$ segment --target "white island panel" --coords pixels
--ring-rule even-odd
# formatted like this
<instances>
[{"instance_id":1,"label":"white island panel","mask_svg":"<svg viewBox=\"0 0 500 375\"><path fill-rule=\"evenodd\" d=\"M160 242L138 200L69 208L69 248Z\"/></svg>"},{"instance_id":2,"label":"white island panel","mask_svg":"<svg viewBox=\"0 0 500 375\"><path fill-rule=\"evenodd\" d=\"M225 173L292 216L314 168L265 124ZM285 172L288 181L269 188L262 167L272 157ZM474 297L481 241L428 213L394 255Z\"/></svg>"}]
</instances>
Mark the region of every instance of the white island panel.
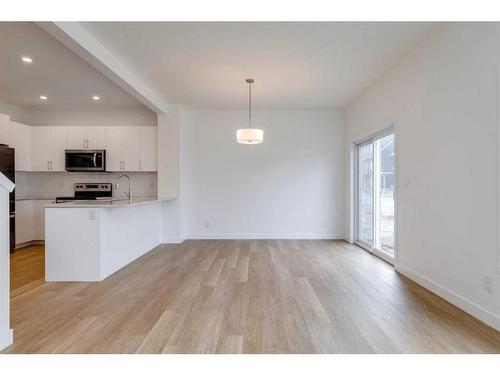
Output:
<instances>
[{"instance_id":1,"label":"white island panel","mask_svg":"<svg viewBox=\"0 0 500 375\"><path fill-rule=\"evenodd\" d=\"M101 275L102 279L110 275L154 248L161 243L161 204L138 205L132 206L125 208L102 208L98 209L101 223L101 241L100 246L103 251L101 251Z\"/></svg>"},{"instance_id":2,"label":"white island panel","mask_svg":"<svg viewBox=\"0 0 500 375\"><path fill-rule=\"evenodd\" d=\"M100 280L99 243L100 226L97 209L91 209L69 208L64 210L48 208L45 213L45 269L46 281L93 281ZM94 218L90 217L93 211Z\"/></svg>"},{"instance_id":3,"label":"white island panel","mask_svg":"<svg viewBox=\"0 0 500 375\"><path fill-rule=\"evenodd\" d=\"M116 200L109 202L96 202L47 205L45 210L46 228L46 281L100 281L112 274L157 246L161 243L161 223L162 217L161 202L168 199L143 200L128 201Z\"/></svg>"}]
</instances>

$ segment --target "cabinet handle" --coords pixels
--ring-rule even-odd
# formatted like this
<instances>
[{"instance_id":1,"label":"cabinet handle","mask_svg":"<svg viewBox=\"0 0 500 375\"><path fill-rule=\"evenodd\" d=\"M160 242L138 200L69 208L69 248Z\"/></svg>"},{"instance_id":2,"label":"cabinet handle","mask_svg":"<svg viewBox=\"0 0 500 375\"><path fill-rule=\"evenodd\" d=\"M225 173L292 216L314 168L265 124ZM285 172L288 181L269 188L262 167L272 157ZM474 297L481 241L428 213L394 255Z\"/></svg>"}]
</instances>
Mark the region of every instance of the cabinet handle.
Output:
<instances>
[{"instance_id":1,"label":"cabinet handle","mask_svg":"<svg viewBox=\"0 0 500 375\"><path fill-rule=\"evenodd\" d=\"M142 170L142 161L139 161L139 170Z\"/></svg>"},{"instance_id":2,"label":"cabinet handle","mask_svg":"<svg viewBox=\"0 0 500 375\"><path fill-rule=\"evenodd\" d=\"M50 170L50 161L47 161L47 170Z\"/></svg>"},{"instance_id":3,"label":"cabinet handle","mask_svg":"<svg viewBox=\"0 0 500 375\"><path fill-rule=\"evenodd\" d=\"M123 170L125 170L125 161L123 161Z\"/></svg>"},{"instance_id":4,"label":"cabinet handle","mask_svg":"<svg viewBox=\"0 0 500 375\"><path fill-rule=\"evenodd\" d=\"M50 162L50 170L53 170L53 163L51 159Z\"/></svg>"}]
</instances>

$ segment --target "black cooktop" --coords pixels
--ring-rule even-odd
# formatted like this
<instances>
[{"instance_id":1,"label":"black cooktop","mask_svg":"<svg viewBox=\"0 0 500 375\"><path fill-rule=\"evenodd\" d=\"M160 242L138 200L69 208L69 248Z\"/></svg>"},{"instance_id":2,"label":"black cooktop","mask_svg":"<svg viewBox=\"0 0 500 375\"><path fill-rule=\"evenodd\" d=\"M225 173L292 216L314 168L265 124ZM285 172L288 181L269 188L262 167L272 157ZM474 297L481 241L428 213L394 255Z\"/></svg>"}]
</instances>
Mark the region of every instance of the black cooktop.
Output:
<instances>
[{"instance_id":1,"label":"black cooktop","mask_svg":"<svg viewBox=\"0 0 500 375\"><path fill-rule=\"evenodd\" d=\"M94 197L77 197L73 196L71 197L56 197L56 203L66 202L80 200L95 200L98 198Z\"/></svg>"}]
</instances>

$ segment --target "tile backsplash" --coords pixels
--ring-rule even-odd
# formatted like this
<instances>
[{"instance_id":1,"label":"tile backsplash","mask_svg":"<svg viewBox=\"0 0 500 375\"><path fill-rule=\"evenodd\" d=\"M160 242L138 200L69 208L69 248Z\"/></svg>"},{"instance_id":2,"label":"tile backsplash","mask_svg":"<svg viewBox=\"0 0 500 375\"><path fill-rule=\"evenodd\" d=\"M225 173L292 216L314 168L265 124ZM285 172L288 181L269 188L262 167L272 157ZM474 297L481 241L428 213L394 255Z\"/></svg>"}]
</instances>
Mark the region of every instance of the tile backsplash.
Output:
<instances>
[{"instance_id":1,"label":"tile backsplash","mask_svg":"<svg viewBox=\"0 0 500 375\"><path fill-rule=\"evenodd\" d=\"M74 184L84 182L94 182L113 183L113 196L125 196L125 191L129 188L126 179L120 180L120 189L116 192L114 184L117 178L121 173L117 172L103 173L73 172L16 172L16 197L43 197L54 198L57 196L72 196L74 192ZM132 172L127 174L131 177L131 189L134 196L157 196L157 172Z\"/></svg>"}]
</instances>

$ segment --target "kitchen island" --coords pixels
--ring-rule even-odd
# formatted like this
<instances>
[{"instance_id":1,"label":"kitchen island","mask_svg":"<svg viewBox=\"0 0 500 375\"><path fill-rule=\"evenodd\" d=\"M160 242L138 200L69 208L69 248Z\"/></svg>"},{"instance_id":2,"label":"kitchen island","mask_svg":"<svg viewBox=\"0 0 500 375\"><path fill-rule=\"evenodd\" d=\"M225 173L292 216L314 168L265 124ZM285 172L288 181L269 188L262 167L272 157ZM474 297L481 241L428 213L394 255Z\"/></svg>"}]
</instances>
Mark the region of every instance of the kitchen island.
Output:
<instances>
[{"instance_id":1,"label":"kitchen island","mask_svg":"<svg viewBox=\"0 0 500 375\"><path fill-rule=\"evenodd\" d=\"M98 200L48 204L45 208L45 281L100 281L117 271L154 248L161 243L161 203L175 198L148 198L128 199L118 199Z\"/></svg>"}]
</instances>

